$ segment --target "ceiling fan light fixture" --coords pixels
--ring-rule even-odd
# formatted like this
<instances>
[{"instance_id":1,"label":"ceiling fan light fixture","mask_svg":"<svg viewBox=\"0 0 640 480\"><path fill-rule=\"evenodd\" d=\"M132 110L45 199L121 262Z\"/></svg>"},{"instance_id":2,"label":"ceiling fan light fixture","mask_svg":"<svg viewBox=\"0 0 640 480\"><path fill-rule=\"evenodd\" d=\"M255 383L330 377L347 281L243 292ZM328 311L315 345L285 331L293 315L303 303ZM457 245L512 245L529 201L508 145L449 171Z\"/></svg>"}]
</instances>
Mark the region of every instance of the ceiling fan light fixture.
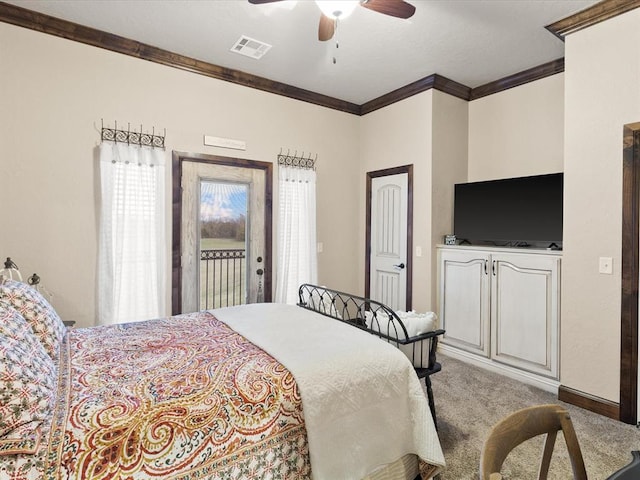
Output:
<instances>
[{"instance_id":1,"label":"ceiling fan light fixture","mask_svg":"<svg viewBox=\"0 0 640 480\"><path fill-rule=\"evenodd\" d=\"M360 2L359 0L316 0L316 3L324 15L332 19L336 19L338 18L341 20L349 16L353 12Z\"/></svg>"}]
</instances>

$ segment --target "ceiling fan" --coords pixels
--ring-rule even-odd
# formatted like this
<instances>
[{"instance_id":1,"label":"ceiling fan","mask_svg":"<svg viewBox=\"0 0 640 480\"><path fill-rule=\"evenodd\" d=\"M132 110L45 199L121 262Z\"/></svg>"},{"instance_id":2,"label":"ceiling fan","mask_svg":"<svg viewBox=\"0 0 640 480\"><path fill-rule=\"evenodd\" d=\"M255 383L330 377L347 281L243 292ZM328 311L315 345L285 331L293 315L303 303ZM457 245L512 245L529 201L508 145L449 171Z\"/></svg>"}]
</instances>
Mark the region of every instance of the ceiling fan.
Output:
<instances>
[{"instance_id":1,"label":"ceiling fan","mask_svg":"<svg viewBox=\"0 0 640 480\"><path fill-rule=\"evenodd\" d=\"M337 21L345 18L359 5L373 11L384 14L404 19L410 18L415 12L416 7L402 0L339 0L335 1L327 0L316 0L316 4L320 7L321 15L319 24L318 35L320 41L326 41L332 38L336 30ZM252 4L261 4L279 2L284 0L247 0Z\"/></svg>"}]
</instances>

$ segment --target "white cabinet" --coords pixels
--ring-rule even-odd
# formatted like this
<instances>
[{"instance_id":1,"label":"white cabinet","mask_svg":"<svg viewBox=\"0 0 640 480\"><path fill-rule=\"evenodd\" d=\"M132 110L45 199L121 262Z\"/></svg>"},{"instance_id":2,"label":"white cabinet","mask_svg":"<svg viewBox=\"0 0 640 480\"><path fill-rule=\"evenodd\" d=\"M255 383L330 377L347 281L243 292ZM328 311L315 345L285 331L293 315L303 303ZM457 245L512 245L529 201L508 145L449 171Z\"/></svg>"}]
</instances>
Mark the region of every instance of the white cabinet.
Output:
<instances>
[{"instance_id":1,"label":"white cabinet","mask_svg":"<svg viewBox=\"0 0 640 480\"><path fill-rule=\"evenodd\" d=\"M482 252L476 251L448 249L440 249L439 254L439 310L438 314L441 321L442 328L446 330L443 342L470 352L489 357L490 351L490 278L488 274L490 255Z\"/></svg>"},{"instance_id":2,"label":"white cabinet","mask_svg":"<svg viewBox=\"0 0 640 480\"><path fill-rule=\"evenodd\" d=\"M560 294L560 252L554 252L511 249L498 249L456 246L438 248L439 268L439 317L446 332L442 342L447 345L512 367L554 379L558 379L558 345Z\"/></svg>"}]
</instances>

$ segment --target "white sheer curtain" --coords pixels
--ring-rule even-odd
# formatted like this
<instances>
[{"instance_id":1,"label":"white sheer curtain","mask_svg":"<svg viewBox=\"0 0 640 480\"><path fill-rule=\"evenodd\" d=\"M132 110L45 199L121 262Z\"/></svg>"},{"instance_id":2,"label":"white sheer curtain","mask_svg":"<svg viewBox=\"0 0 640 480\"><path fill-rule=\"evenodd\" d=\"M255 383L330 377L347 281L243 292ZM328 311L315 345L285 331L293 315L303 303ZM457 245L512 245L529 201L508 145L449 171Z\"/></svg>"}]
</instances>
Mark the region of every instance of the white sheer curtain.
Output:
<instances>
[{"instance_id":1,"label":"white sheer curtain","mask_svg":"<svg viewBox=\"0 0 640 480\"><path fill-rule=\"evenodd\" d=\"M294 304L298 302L298 288L301 283L317 283L316 217L316 172L311 169L279 165L279 210L278 233L278 250L276 296L276 302Z\"/></svg>"},{"instance_id":2,"label":"white sheer curtain","mask_svg":"<svg viewBox=\"0 0 640 480\"><path fill-rule=\"evenodd\" d=\"M165 181L165 153L163 149L103 141L100 147L101 207L99 246L98 285L99 324L108 324L143 320L158 317L165 314Z\"/></svg>"}]
</instances>

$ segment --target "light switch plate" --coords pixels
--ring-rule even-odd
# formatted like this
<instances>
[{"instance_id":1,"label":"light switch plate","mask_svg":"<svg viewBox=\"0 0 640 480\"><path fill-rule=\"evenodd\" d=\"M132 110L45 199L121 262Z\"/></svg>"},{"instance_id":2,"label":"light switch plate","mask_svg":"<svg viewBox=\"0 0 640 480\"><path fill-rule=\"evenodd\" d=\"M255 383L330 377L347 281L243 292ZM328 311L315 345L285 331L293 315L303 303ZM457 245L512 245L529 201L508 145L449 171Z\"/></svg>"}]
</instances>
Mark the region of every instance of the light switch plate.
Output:
<instances>
[{"instance_id":1,"label":"light switch plate","mask_svg":"<svg viewBox=\"0 0 640 480\"><path fill-rule=\"evenodd\" d=\"M599 260L599 273L604 274L612 274L613 272L613 265L612 258L610 257L600 257Z\"/></svg>"}]
</instances>

